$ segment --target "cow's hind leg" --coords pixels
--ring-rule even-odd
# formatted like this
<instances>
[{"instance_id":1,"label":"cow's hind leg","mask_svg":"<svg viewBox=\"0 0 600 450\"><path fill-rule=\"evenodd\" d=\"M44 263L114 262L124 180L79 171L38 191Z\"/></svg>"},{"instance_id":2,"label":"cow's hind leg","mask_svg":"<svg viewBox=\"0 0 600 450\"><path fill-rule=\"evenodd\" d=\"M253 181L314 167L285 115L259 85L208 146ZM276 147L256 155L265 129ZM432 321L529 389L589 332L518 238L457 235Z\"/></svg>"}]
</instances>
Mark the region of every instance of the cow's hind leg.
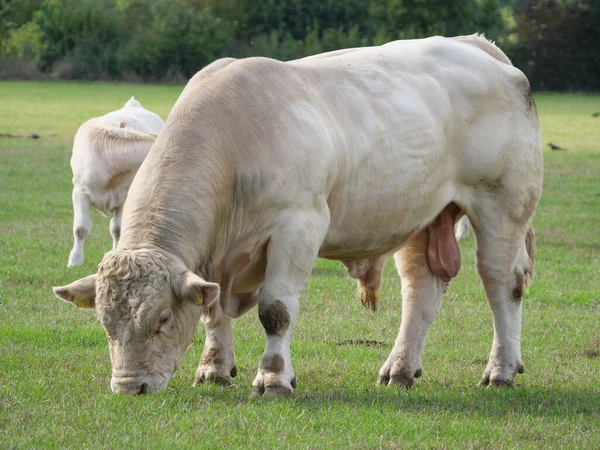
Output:
<instances>
[{"instance_id":1,"label":"cow's hind leg","mask_svg":"<svg viewBox=\"0 0 600 450\"><path fill-rule=\"evenodd\" d=\"M114 214L110 221L109 228L110 233L113 239L113 245L112 249L115 250L117 247L120 237L121 231L122 205L114 210Z\"/></svg>"},{"instance_id":2,"label":"cow's hind leg","mask_svg":"<svg viewBox=\"0 0 600 450\"><path fill-rule=\"evenodd\" d=\"M398 272L402 281L402 320L399 333L392 350L386 361L379 371L378 383L392 386L409 387L413 384L414 378L421 376L421 357L423 348L428 331L440 308L442 296L449 284L434 276L429 266L427 255L427 250L429 242L429 230L426 228L412 237L394 256Z\"/></svg>"},{"instance_id":3,"label":"cow's hind leg","mask_svg":"<svg viewBox=\"0 0 600 450\"><path fill-rule=\"evenodd\" d=\"M468 217L465 215L456 223L455 230L455 236L457 241L466 240L469 238L470 232L470 225Z\"/></svg>"},{"instance_id":4,"label":"cow's hind leg","mask_svg":"<svg viewBox=\"0 0 600 450\"><path fill-rule=\"evenodd\" d=\"M68 267L70 267L83 264L84 254L83 249L85 240L91 228L90 208L91 204L87 195L79 186L75 185L72 194L72 199L74 214L73 230L74 244L69 256L68 263Z\"/></svg>"},{"instance_id":5,"label":"cow's hind leg","mask_svg":"<svg viewBox=\"0 0 600 450\"><path fill-rule=\"evenodd\" d=\"M290 355L290 338L299 308L300 297L305 288L320 247L325 237L329 223L329 212L318 213L314 212L300 212L286 217L271 236L268 246L265 279L258 298L259 318L266 332L266 347L260 362L257 375L253 383L253 395L288 395L292 393L296 383Z\"/></svg>"},{"instance_id":6,"label":"cow's hind leg","mask_svg":"<svg viewBox=\"0 0 600 450\"><path fill-rule=\"evenodd\" d=\"M532 228L528 223L517 223L508 217L502 217L496 213L502 209L496 208L495 213L485 214L477 214L477 223L472 219L473 226L477 239L477 267L484 286L487 298L493 314L494 336L489 361L481 379L480 385L492 386L513 385L517 374L524 372L520 350L522 298L524 289L533 270L534 249Z\"/></svg>"}]
</instances>

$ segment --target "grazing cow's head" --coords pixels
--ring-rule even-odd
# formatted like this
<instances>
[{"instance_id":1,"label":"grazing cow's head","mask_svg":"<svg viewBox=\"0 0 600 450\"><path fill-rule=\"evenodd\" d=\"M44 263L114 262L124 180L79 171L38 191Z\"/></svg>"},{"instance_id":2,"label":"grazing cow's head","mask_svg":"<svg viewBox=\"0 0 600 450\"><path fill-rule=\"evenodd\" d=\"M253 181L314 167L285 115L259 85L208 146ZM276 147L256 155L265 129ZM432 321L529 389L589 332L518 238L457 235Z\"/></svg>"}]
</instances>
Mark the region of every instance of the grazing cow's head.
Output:
<instances>
[{"instance_id":1,"label":"grazing cow's head","mask_svg":"<svg viewBox=\"0 0 600 450\"><path fill-rule=\"evenodd\" d=\"M95 308L107 335L112 365L111 387L114 393L136 394L156 391L166 388L195 332L203 308L213 303L219 297L219 285L207 282L187 269L181 262L170 258L155 250L144 249L131 251L114 251L107 253L98 267L98 273L76 281L66 286L54 288L54 292L59 298L84 308Z\"/></svg>"}]
</instances>

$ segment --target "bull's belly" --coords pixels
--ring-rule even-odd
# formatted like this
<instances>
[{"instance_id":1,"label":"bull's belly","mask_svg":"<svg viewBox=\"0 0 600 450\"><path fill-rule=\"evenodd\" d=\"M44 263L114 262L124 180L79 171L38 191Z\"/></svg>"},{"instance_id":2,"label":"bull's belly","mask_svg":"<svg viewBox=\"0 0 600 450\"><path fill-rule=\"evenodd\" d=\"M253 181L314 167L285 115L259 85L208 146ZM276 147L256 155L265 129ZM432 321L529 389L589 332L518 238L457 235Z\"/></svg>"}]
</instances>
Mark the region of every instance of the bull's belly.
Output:
<instances>
[{"instance_id":1,"label":"bull's belly","mask_svg":"<svg viewBox=\"0 0 600 450\"><path fill-rule=\"evenodd\" d=\"M328 202L330 213L330 226L319 252L319 257L331 259L345 260L369 258L389 253L399 248L415 233L426 227L451 201L457 201L457 187L453 181L447 180L437 186L433 183L421 183L421 189L403 189L397 192L381 189L378 195L351 201L355 194L338 196L336 200Z\"/></svg>"},{"instance_id":2,"label":"bull's belly","mask_svg":"<svg viewBox=\"0 0 600 450\"><path fill-rule=\"evenodd\" d=\"M339 222L333 219L326 237L319 251L319 257L337 260L348 260L369 258L389 253L400 247L416 232L424 228L431 220L429 216L435 217L435 213L420 214L415 212L412 216L407 215L406 211L399 211L396 220L390 220L390 216L382 217L378 220L361 221L358 225L355 223Z\"/></svg>"}]
</instances>

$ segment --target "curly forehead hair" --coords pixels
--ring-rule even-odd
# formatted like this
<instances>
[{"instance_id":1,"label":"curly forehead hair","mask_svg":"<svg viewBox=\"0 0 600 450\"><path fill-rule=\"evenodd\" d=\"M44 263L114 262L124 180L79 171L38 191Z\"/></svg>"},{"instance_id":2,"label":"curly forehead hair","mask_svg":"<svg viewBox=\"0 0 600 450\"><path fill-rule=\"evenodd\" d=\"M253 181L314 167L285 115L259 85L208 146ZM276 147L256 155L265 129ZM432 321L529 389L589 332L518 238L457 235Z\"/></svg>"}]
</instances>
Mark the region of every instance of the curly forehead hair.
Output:
<instances>
[{"instance_id":1,"label":"curly forehead hair","mask_svg":"<svg viewBox=\"0 0 600 450\"><path fill-rule=\"evenodd\" d=\"M118 280L120 282L132 282L144 280L155 286L163 283L169 279L169 272L168 268L169 262L166 256L156 250L148 249L140 249L138 250L114 251L108 252L98 266L98 275L106 279Z\"/></svg>"},{"instance_id":2,"label":"curly forehead hair","mask_svg":"<svg viewBox=\"0 0 600 450\"><path fill-rule=\"evenodd\" d=\"M102 322L108 335L116 339L118 327L131 320L143 323L156 300L154 296L156 292L161 291L169 280L170 275L168 258L158 251L149 249L113 251L107 253L98 267L98 276L96 282L97 301L96 306Z\"/></svg>"}]
</instances>

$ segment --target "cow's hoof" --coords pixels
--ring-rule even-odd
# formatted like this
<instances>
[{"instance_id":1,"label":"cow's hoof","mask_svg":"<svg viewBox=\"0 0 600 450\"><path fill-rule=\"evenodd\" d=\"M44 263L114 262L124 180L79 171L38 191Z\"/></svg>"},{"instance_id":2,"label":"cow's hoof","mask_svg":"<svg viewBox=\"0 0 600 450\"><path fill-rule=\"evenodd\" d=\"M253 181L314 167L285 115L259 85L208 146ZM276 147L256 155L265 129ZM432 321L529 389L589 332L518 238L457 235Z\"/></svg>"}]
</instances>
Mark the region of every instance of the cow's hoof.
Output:
<instances>
[{"instance_id":1,"label":"cow's hoof","mask_svg":"<svg viewBox=\"0 0 600 450\"><path fill-rule=\"evenodd\" d=\"M73 267L82 265L84 259L83 255L71 255L69 258L67 267Z\"/></svg>"}]
</instances>

